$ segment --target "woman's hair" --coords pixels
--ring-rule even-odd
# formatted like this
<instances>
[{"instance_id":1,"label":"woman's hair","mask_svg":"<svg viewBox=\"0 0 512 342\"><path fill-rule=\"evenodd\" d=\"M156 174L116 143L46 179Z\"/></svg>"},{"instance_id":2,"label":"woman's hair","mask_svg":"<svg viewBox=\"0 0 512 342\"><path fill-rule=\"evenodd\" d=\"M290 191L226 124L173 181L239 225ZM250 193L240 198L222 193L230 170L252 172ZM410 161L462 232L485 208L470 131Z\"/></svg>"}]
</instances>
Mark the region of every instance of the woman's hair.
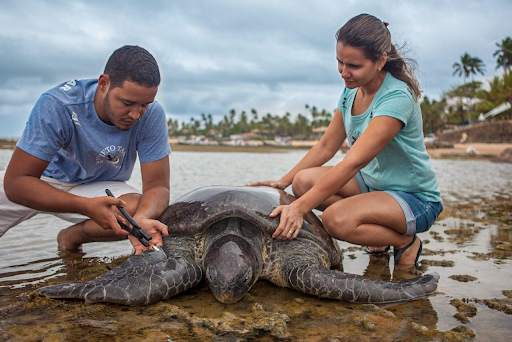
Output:
<instances>
[{"instance_id":1,"label":"woman's hair","mask_svg":"<svg viewBox=\"0 0 512 342\"><path fill-rule=\"evenodd\" d=\"M389 72L396 78L406 83L417 99L421 96L421 91L413 69L410 65L415 65L415 61L403 58L391 41L391 35L387 27L388 24L369 14L361 14L352 18L342 27L337 31L336 36L337 41L352 47L361 49L367 58L374 62L378 61L385 51L387 55L386 63L383 68L385 71Z\"/></svg>"}]
</instances>

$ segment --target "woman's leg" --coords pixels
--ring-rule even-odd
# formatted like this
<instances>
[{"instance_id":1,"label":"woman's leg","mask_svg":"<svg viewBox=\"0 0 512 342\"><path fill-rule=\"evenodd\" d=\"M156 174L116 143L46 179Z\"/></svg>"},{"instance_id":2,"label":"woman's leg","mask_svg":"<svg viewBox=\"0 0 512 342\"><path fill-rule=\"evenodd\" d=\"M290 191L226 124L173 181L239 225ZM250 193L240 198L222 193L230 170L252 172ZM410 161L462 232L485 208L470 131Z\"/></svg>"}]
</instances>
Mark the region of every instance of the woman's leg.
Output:
<instances>
[{"instance_id":1,"label":"woman's leg","mask_svg":"<svg viewBox=\"0 0 512 342\"><path fill-rule=\"evenodd\" d=\"M384 192L377 191L358 195L341 200L334 203L325 210L322 216L322 220L325 227L329 234L335 238L359 245L382 246L386 246L390 245L397 249L404 247L412 241L414 235L403 235L407 229L405 216L403 210L395 199L388 194ZM410 265L415 263L415 259L420 247L420 240L417 238L413 245L405 251L400 259L400 265Z\"/></svg>"},{"instance_id":2,"label":"woman's leg","mask_svg":"<svg viewBox=\"0 0 512 342\"><path fill-rule=\"evenodd\" d=\"M333 168L330 166L323 166L303 170L297 173L292 182L292 190L295 197L299 198L313 187L323 175L324 175ZM338 192L338 193L332 196L322 203L317 209L324 210L329 206L342 199L359 194L361 194L361 190L357 181L354 177L343 187Z\"/></svg>"}]
</instances>

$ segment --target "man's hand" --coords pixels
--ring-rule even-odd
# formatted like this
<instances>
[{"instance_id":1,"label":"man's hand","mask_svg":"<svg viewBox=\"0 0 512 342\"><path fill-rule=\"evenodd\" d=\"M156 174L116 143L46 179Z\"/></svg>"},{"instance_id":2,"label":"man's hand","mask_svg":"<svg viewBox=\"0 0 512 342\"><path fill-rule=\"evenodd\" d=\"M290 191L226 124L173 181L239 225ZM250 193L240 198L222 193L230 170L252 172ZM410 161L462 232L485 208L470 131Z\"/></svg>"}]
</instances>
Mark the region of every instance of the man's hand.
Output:
<instances>
[{"instance_id":1,"label":"man's hand","mask_svg":"<svg viewBox=\"0 0 512 342\"><path fill-rule=\"evenodd\" d=\"M161 234L168 236L168 227L164 224L156 220L150 219L138 219L134 218L141 228L149 234L153 238L149 241L151 249L153 245L154 246L163 246L163 240ZM138 239L131 235L128 235L128 237L133 246L137 255L150 248L144 246Z\"/></svg>"},{"instance_id":2,"label":"man's hand","mask_svg":"<svg viewBox=\"0 0 512 342\"><path fill-rule=\"evenodd\" d=\"M302 227L304 214L296 207L292 205L281 205L274 209L269 216L271 217L275 217L280 214L280 222L278 227L273 234L272 237L281 240L290 239L294 239L298 236L299 232Z\"/></svg>"},{"instance_id":3,"label":"man's hand","mask_svg":"<svg viewBox=\"0 0 512 342\"><path fill-rule=\"evenodd\" d=\"M135 250L137 255L148 249L135 237L131 235L126 231L122 229L118 222L119 221L131 227L131 224L121 215L114 212L116 206L126 206L126 202L120 199L107 196L99 197L86 199L85 209L83 213L104 229L111 229L119 236L128 237ZM149 242L150 246L159 246L163 245L163 242L161 234L168 235L168 227L159 221L151 219L146 219L134 217L134 219L139 225L143 229L153 238Z\"/></svg>"},{"instance_id":4,"label":"man's hand","mask_svg":"<svg viewBox=\"0 0 512 342\"><path fill-rule=\"evenodd\" d=\"M115 214L113 210L115 206L126 206L126 202L120 199L107 196L101 196L103 197L85 198L79 198L84 204L80 207L84 209L80 211L80 214L87 216L104 229L112 229L118 236L127 236L129 232L123 231L117 221L120 220L124 223L126 223L122 218L122 216Z\"/></svg>"}]
</instances>

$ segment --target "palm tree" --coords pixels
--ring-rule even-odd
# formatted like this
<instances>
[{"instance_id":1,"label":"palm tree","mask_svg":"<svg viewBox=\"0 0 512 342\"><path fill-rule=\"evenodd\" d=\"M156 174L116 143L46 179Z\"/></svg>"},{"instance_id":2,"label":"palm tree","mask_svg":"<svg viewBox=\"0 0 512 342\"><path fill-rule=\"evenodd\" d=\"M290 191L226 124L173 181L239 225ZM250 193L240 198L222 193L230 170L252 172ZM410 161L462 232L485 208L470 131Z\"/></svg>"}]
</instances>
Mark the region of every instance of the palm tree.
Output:
<instances>
[{"instance_id":1,"label":"palm tree","mask_svg":"<svg viewBox=\"0 0 512 342\"><path fill-rule=\"evenodd\" d=\"M466 86L466 78L471 75L473 79L477 72L484 75L484 69L485 65L482 60L476 57L472 57L466 52L461 57L460 62L456 62L451 66L454 70L453 75L463 76L463 80L466 91L466 96L469 100L470 103L467 108L468 112L468 125L471 124L471 109L472 97L468 93Z\"/></svg>"},{"instance_id":2,"label":"palm tree","mask_svg":"<svg viewBox=\"0 0 512 342\"><path fill-rule=\"evenodd\" d=\"M512 41L511 37L504 38L501 44L496 43L496 45L499 49L494 52L493 56L498 58L497 59L497 64L496 69L500 68L498 67L503 67L505 71L509 70L512 65Z\"/></svg>"},{"instance_id":3,"label":"palm tree","mask_svg":"<svg viewBox=\"0 0 512 342\"><path fill-rule=\"evenodd\" d=\"M258 115L257 110L253 108L252 110L251 108L251 113L253 117L253 121L256 123L258 120Z\"/></svg>"}]
</instances>

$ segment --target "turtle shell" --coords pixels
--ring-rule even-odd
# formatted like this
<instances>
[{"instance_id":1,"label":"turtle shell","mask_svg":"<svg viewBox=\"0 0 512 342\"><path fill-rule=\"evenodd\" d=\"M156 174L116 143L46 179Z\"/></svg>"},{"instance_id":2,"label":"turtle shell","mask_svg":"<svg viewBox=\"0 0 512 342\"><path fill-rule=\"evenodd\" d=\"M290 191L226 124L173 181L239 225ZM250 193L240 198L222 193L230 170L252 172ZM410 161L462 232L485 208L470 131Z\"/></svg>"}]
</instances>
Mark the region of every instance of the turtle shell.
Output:
<instances>
[{"instance_id":1,"label":"turtle shell","mask_svg":"<svg viewBox=\"0 0 512 342\"><path fill-rule=\"evenodd\" d=\"M169 226L169 235L195 235L203 232L214 223L226 218L235 217L244 219L256 225L267 235L272 235L279 223L279 217L271 218L269 216L273 209L280 205L291 203L296 199L284 191L269 187L240 187L210 186L197 189L183 196L171 203L158 220ZM341 261L341 255L338 246L325 230L320 220L310 211L304 218L304 223L298 237L313 240L324 248L329 253L332 265L338 265Z\"/></svg>"}]
</instances>

